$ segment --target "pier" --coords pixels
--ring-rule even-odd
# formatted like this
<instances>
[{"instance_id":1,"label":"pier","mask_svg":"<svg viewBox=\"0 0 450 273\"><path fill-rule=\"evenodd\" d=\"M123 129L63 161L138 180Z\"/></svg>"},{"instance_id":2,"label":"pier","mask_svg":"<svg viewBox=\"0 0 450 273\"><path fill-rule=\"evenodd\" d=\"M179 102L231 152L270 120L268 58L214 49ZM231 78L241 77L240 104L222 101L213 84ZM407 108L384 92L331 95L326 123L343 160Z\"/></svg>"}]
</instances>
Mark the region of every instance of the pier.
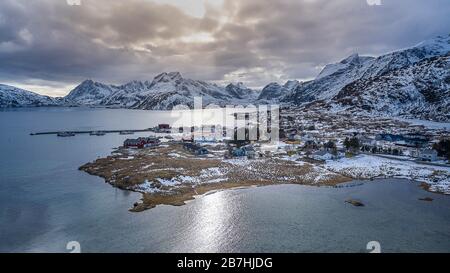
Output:
<instances>
[{"instance_id":1,"label":"pier","mask_svg":"<svg viewBox=\"0 0 450 273\"><path fill-rule=\"evenodd\" d=\"M113 133L126 134L130 134L146 132L153 132L156 130L153 128L147 128L149 129L132 130L128 129L122 130L100 130L80 131L56 131L42 132L30 133L31 136L48 135L60 135L66 133L74 134L76 135L81 134L100 135Z\"/></svg>"}]
</instances>

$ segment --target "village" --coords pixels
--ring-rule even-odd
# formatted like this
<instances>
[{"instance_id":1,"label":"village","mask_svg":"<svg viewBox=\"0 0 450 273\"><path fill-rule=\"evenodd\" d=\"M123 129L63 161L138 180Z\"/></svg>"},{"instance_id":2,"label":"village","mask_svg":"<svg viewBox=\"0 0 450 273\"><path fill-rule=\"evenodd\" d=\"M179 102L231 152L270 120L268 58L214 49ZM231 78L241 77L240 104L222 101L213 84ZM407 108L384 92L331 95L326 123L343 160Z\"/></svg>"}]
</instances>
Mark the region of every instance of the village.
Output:
<instances>
[{"instance_id":1,"label":"village","mask_svg":"<svg viewBox=\"0 0 450 273\"><path fill-rule=\"evenodd\" d=\"M303 112L294 108L288 108L282 115L280 129L280 139L285 140L289 143L299 143L304 145L294 147L315 159L323 161L362 154L368 154L384 156L405 160L412 160L423 163L428 162L438 164L448 164L448 150L439 147L449 142L450 128L430 128L423 125L417 125L404 121L392 119L350 114L334 114L328 111L322 110Z\"/></svg>"},{"instance_id":2,"label":"village","mask_svg":"<svg viewBox=\"0 0 450 273\"><path fill-rule=\"evenodd\" d=\"M101 177L113 186L143 193L142 203L136 203L133 212L152 208L159 204L182 205L187 201L202 193L230 188L284 184L296 184L331 187L338 188L359 185L359 181L368 181L387 178L400 178L418 182L427 191L450 194L450 165L448 159L449 131L445 128L413 124L409 122L387 118L345 115L335 115L329 112L313 111L304 112L291 108L281 110L279 126L269 128L273 132L274 128L279 133L277 141L263 140L258 133L252 140L250 124L240 132L241 128L228 128L213 125L187 128L174 128L169 124L160 124L151 130L152 136L127 139L112 155L84 165L79 169ZM237 138L238 134L245 138Z\"/></svg>"},{"instance_id":3,"label":"village","mask_svg":"<svg viewBox=\"0 0 450 273\"><path fill-rule=\"evenodd\" d=\"M277 146L271 153L261 147L271 141L264 141L257 137L250 139L248 126L245 130L244 138L237 140L238 128L234 128L233 133L227 136L227 128L219 125L191 128L187 133L185 128L173 128L168 124L160 124L152 130L156 133L163 134L165 136L133 139L127 139L124 143L124 147L133 148L139 148L152 147L159 144L161 138L175 142L180 142L184 144L184 148L198 155L208 155L207 145L221 145L226 148L225 158L240 158L245 157L249 159L284 154L291 156L299 156L305 160L323 162L345 158L350 158L362 154L371 155L405 161L413 161L420 164L449 166L449 158L450 128L430 128L423 125L416 125L403 121L387 118L376 118L364 116L355 117L351 115L334 115L327 111L311 111L303 112L292 107L286 109L281 113Z\"/></svg>"}]
</instances>

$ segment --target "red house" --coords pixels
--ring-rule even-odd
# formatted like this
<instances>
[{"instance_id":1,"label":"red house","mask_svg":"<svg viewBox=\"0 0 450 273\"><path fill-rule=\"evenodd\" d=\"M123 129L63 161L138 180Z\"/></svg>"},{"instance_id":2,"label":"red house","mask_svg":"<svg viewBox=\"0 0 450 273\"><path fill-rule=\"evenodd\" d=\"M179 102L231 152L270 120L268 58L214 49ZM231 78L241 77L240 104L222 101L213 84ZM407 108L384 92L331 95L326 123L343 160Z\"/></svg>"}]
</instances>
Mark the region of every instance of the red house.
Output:
<instances>
[{"instance_id":1,"label":"red house","mask_svg":"<svg viewBox=\"0 0 450 273\"><path fill-rule=\"evenodd\" d=\"M128 139L124 141L124 145L122 145L126 148L136 148L141 149L145 147L153 147L158 145L160 141L159 140L158 138L150 137L139 137L141 138L133 139Z\"/></svg>"}]
</instances>

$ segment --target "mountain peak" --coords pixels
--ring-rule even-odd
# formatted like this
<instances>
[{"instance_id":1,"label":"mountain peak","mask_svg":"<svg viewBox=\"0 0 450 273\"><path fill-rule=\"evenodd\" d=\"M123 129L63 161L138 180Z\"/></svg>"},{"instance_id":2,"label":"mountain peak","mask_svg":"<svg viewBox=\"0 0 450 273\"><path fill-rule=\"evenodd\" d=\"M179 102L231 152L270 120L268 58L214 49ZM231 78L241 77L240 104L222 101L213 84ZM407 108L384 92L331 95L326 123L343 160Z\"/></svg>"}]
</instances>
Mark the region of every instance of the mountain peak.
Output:
<instances>
[{"instance_id":1,"label":"mountain peak","mask_svg":"<svg viewBox=\"0 0 450 273\"><path fill-rule=\"evenodd\" d=\"M95 84L93 83L95 82L91 79L87 79L82 82L81 83L79 86L87 86Z\"/></svg>"},{"instance_id":2,"label":"mountain peak","mask_svg":"<svg viewBox=\"0 0 450 273\"><path fill-rule=\"evenodd\" d=\"M291 90L295 89L295 88L301 84L298 80L288 80L283 86L283 87L288 89Z\"/></svg>"},{"instance_id":3,"label":"mountain peak","mask_svg":"<svg viewBox=\"0 0 450 273\"><path fill-rule=\"evenodd\" d=\"M276 82L272 82L263 88L258 99L263 100L271 100L279 98L284 95L285 95L288 90L289 89L287 89Z\"/></svg>"},{"instance_id":4,"label":"mountain peak","mask_svg":"<svg viewBox=\"0 0 450 273\"><path fill-rule=\"evenodd\" d=\"M351 55L345 59L340 62L341 64L345 64L357 62L359 59L359 54L357 53L355 53Z\"/></svg>"},{"instance_id":5,"label":"mountain peak","mask_svg":"<svg viewBox=\"0 0 450 273\"><path fill-rule=\"evenodd\" d=\"M115 87L111 85L101 84L103 83L95 82L91 79L87 79L70 92L65 98L69 101L76 103L81 104L91 105L104 98L111 95L115 91Z\"/></svg>"},{"instance_id":6,"label":"mountain peak","mask_svg":"<svg viewBox=\"0 0 450 273\"><path fill-rule=\"evenodd\" d=\"M281 86L280 84L276 82L271 82L273 83L269 83L264 89L280 88Z\"/></svg>"},{"instance_id":7,"label":"mountain peak","mask_svg":"<svg viewBox=\"0 0 450 273\"><path fill-rule=\"evenodd\" d=\"M163 72L155 77L154 80L156 82L166 82L183 80L183 78L180 72L172 72L166 73L168 72Z\"/></svg>"},{"instance_id":8,"label":"mountain peak","mask_svg":"<svg viewBox=\"0 0 450 273\"><path fill-rule=\"evenodd\" d=\"M243 82L238 82L236 83L230 83L225 87L228 88L235 88L244 89L248 89L244 84Z\"/></svg>"},{"instance_id":9,"label":"mountain peak","mask_svg":"<svg viewBox=\"0 0 450 273\"><path fill-rule=\"evenodd\" d=\"M225 89L230 95L239 99L243 99L253 95L253 90L245 86L244 83L240 82L236 83L231 83L226 86Z\"/></svg>"}]
</instances>

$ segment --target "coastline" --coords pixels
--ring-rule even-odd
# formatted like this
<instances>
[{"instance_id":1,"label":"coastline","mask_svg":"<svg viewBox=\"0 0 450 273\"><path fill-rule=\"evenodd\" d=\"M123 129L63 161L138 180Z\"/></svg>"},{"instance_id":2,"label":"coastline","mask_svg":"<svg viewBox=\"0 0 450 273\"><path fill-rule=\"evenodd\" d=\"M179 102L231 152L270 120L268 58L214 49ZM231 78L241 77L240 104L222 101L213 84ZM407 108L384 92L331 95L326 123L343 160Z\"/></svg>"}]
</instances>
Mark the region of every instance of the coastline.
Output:
<instances>
[{"instance_id":1,"label":"coastline","mask_svg":"<svg viewBox=\"0 0 450 273\"><path fill-rule=\"evenodd\" d=\"M397 167L387 167L383 165L377 169L376 163L365 172L361 173L357 162L363 162L367 165L365 155L360 156L340 162L330 162L322 164L304 162L300 158L280 155L255 159L224 159L223 155L224 151L220 145L206 145L211 153L204 156L196 156L183 149L181 143L175 142L168 142L157 147L141 149L128 149L121 147L114 151L111 155L83 165L78 169L92 175L101 177L109 184L114 187L143 194L140 202L136 202L130 212L140 212L154 208L159 205L184 206L186 202L211 192L242 188L294 184L301 185L339 187L339 184L350 182L355 180L364 181L370 181L380 178L403 178L419 182L422 189L430 192L448 194L448 188L441 191L431 182L435 175L433 170L428 178L428 173L421 170L422 178L418 178L415 173L410 170L406 173ZM444 176L448 179L449 174L445 172ZM349 164L354 164L350 169Z\"/></svg>"},{"instance_id":2,"label":"coastline","mask_svg":"<svg viewBox=\"0 0 450 273\"><path fill-rule=\"evenodd\" d=\"M344 182L349 182L353 179L334 173L330 172L309 163L295 160L287 160L279 158L267 158L250 160L246 159L224 159L219 148L215 149L216 154L205 157L196 157L187 152L182 150L181 145L172 143L155 148L136 150L121 147L105 158L100 158L90 163L83 165L79 169L92 175L101 177L111 186L140 193L142 194L141 202L136 203L129 211L140 212L161 205L181 206L198 196L214 191L234 189L245 187L291 184L322 186L335 186Z\"/></svg>"}]
</instances>

